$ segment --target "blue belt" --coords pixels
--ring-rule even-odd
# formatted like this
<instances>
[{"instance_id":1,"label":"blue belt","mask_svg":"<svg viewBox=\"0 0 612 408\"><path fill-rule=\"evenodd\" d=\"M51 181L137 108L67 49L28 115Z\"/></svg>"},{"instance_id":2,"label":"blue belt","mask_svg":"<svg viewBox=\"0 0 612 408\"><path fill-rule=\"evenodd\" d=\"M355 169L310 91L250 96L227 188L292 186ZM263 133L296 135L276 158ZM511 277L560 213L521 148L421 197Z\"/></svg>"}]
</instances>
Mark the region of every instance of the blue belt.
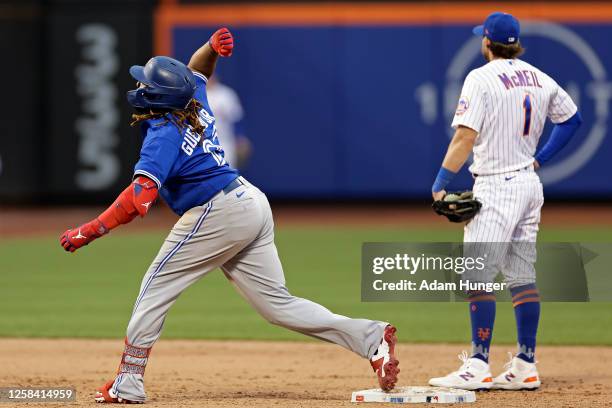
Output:
<instances>
[{"instance_id":1,"label":"blue belt","mask_svg":"<svg viewBox=\"0 0 612 408\"><path fill-rule=\"evenodd\" d=\"M222 191L227 195L228 194L237 188L243 185L244 185L240 179L238 178L236 178L225 187L224 187Z\"/></svg>"}]
</instances>

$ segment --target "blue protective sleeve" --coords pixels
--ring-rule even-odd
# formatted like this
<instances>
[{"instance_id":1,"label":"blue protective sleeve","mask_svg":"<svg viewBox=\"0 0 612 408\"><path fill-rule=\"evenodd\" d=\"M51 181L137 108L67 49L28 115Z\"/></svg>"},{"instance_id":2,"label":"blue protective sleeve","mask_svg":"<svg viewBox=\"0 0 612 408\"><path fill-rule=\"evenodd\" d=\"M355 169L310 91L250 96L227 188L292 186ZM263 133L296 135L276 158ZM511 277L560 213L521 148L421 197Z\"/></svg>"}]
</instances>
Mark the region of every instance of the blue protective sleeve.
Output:
<instances>
[{"instance_id":1,"label":"blue protective sleeve","mask_svg":"<svg viewBox=\"0 0 612 408\"><path fill-rule=\"evenodd\" d=\"M443 167L441 167L438 173L435 181L432 187L432 192L438 192L444 189L452 180L457 174Z\"/></svg>"},{"instance_id":2,"label":"blue protective sleeve","mask_svg":"<svg viewBox=\"0 0 612 408\"><path fill-rule=\"evenodd\" d=\"M576 114L566 121L555 125L547 142L534 157L540 166L547 162L565 146L566 146L569 141L575 133L582 123L582 118L579 112L576 112Z\"/></svg>"}]
</instances>

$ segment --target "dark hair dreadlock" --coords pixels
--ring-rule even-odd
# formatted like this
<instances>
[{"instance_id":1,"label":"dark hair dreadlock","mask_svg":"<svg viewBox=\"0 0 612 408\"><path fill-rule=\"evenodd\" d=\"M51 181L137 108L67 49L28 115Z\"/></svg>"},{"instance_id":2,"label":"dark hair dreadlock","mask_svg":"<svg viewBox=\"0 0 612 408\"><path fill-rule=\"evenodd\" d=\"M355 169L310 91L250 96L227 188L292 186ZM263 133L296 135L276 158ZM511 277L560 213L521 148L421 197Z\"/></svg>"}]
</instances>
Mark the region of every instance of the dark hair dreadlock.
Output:
<instances>
[{"instance_id":1,"label":"dark hair dreadlock","mask_svg":"<svg viewBox=\"0 0 612 408\"><path fill-rule=\"evenodd\" d=\"M202 107L202 104L192 97L185 109L180 109L164 111L155 111L151 110L145 113L133 113L132 118L131 127L143 121L163 117L167 118L165 122L159 123L162 125L171 122L180 130L182 130L186 127L190 127L194 133L201 136L204 132L204 128L200 122L199 117L199 111Z\"/></svg>"}]
</instances>

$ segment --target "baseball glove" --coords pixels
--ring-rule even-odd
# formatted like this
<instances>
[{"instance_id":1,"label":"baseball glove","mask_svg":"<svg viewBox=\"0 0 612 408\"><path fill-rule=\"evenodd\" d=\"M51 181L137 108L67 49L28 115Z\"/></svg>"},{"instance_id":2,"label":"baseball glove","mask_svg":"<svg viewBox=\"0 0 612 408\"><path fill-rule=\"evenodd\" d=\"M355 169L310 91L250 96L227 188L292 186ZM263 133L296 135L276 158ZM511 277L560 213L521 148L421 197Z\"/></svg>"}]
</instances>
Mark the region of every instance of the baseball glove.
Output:
<instances>
[{"instance_id":1,"label":"baseball glove","mask_svg":"<svg viewBox=\"0 0 612 408\"><path fill-rule=\"evenodd\" d=\"M445 216L449 219L449 221L458 223L468 221L476 215L482 206L481 202L474 198L472 191L466 191L462 192L455 192L447 193L442 200L433 201L432 207L437 214Z\"/></svg>"}]
</instances>

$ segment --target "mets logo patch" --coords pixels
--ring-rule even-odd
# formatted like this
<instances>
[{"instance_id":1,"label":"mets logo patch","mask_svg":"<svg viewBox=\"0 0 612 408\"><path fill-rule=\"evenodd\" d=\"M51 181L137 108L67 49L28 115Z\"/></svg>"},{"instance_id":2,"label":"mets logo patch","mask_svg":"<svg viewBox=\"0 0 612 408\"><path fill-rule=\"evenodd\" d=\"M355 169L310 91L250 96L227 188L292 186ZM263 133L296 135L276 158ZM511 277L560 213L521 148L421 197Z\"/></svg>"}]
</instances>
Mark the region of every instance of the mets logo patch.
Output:
<instances>
[{"instance_id":1,"label":"mets logo patch","mask_svg":"<svg viewBox=\"0 0 612 408\"><path fill-rule=\"evenodd\" d=\"M463 114L468 110L469 106L469 100L466 96L462 96L459 100L455 114L455 115L459 116Z\"/></svg>"},{"instance_id":2,"label":"mets logo patch","mask_svg":"<svg viewBox=\"0 0 612 408\"><path fill-rule=\"evenodd\" d=\"M482 341L487 341L485 340L489 339L491 333L490 328L478 328L477 335Z\"/></svg>"}]
</instances>

